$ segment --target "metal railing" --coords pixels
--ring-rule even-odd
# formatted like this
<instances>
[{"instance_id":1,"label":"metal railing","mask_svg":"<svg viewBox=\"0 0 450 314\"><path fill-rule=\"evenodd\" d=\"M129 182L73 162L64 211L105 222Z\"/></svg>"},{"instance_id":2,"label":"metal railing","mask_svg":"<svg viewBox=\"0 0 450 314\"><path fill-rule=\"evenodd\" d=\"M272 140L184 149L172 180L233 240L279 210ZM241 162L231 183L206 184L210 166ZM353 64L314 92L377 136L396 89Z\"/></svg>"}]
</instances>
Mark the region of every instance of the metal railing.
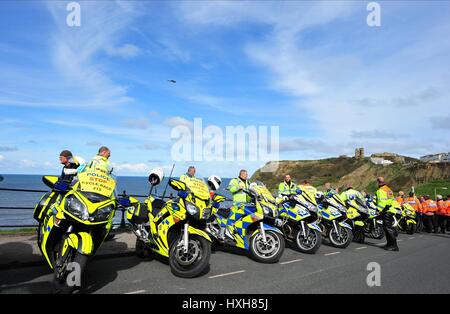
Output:
<instances>
[{"instance_id":1,"label":"metal railing","mask_svg":"<svg viewBox=\"0 0 450 314\"><path fill-rule=\"evenodd\" d=\"M0 188L0 191L15 192L43 193L50 192L47 190L26 189L6 188ZM120 223L113 223L114 226L119 226L119 228L126 228L125 212L125 208L121 207L120 209L121 215L121 219ZM20 225L0 225L0 228L37 228L38 226L37 224L29 225ZM4 206L0 206L0 210L34 210L35 207L20 207ZM149 196L147 195L131 194L127 194L125 190L122 193L117 195L119 197L126 197L128 196L138 198L146 198ZM165 197L154 195L152 196L162 199L172 199L175 197L171 194ZM117 210L116 213L117 215Z\"/></svg>"}]
</instances>

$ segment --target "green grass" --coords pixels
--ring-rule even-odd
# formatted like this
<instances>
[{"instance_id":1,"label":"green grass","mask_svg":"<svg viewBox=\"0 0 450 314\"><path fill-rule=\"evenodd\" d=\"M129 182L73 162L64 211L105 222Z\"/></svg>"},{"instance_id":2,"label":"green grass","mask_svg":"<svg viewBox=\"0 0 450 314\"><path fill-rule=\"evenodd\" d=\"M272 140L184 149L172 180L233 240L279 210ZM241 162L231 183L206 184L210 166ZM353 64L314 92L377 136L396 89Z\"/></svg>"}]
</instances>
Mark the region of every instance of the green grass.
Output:
<instances>
[{"instance_id":1,"label":"green grass","mask_svg":"<svg viewBox=\"0 0 450 314\"><path fill-rule=\"evenodd\" d=\"M32 233L36 232L36 228L18 228L16 229L8 229L0 230L0 235L6 235L17 234Z\"/></svg>"},{"instance_id":2,"label":"green grass","mask_svg":"<svg viewBox=\"0 0 450 314\"><path fill-rule=\"evenodd\" d=\"M433 198L434 198L435 192L435 188L437 188L436 193L441 195L445 197L445 196L450 195L450 180L442 180L438 181L432 181L428 183L415 187L416 195L428 195ZM441 187L445 187L448 189L441 189Z\"/></svg>"}]
</instances>

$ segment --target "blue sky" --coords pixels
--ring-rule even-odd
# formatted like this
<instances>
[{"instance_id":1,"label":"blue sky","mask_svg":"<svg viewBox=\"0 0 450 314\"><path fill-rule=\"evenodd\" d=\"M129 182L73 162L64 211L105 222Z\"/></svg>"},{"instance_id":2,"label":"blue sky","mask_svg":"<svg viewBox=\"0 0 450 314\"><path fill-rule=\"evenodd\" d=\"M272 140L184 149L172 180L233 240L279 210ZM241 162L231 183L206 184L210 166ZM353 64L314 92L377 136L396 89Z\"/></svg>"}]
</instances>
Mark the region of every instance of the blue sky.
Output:
<instances>
[{"instance_id":1,"label":"blue sky","mask_svg":"<svg viewBox=\"0 0 450 314\"><path fill-rule=\"evenodd\" d=\"M90 158L102 144L110 147L116 172L121 175L145 175L151 167L172 165L170 129L179 124L189 126L196 117L203 119L204 123L222 127L240 125L274 125L280 127L280 159L315 159L353 153L355 147L364 146L369 153L389 151L416 157L430 153L449 151L450 143L450 57L450 1L381 2L382 27L367 27L366 1L330 2L264 1L260 2L182 1L81 1L81 26L72 28L66 25L66 1L1 1L0 9L0 173L57 173L60 167L57 161L60 150L67 148L86 159ZM257 169L264 162L184 162L177 163L176 174L181 174L192 163L205 175L213 173L227 177L234 176L240 168ZM176 84L168 83L168 79L176 79Z\"/></svg>"}]
</instances>

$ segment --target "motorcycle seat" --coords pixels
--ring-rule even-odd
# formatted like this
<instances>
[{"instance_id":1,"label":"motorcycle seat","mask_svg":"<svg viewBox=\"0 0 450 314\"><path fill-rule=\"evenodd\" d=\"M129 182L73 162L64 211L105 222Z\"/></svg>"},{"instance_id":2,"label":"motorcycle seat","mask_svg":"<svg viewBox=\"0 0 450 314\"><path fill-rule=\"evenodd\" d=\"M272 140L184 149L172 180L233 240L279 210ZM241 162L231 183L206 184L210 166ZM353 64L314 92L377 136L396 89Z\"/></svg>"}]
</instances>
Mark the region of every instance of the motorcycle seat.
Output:
<instances>
[{"instance_id":1,"label":"motorcycle seat","mask_svg":"<svg viewBox=\"0 0 450 314\"><path fill-rule=\"evenodd\" d=\"M231 209L229 208L219 208L217 211L217 215L218 215L224 218L228 218L229 217L231 213Z\"/></svg>"}]
</instances>

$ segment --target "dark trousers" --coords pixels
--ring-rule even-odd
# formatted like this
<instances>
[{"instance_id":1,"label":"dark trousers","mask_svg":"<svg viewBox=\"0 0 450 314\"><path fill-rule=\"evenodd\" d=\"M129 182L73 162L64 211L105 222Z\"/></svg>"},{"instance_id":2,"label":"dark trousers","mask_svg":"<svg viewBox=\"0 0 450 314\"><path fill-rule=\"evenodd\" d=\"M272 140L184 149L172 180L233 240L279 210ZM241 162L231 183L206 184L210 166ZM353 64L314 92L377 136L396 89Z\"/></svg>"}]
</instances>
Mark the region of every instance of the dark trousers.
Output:
<instances>
[{"instance_id":1,"label":"dark trousers","mask_svg":"<svg viewBox=\"0 0 450 314\"><path fill-rule=\"evenodd\" d=\"M424 225L427 233L435 232L438 232L438 220L436 215L430 216L424 215Z\"/></svg>"},{"instance_id":2,"label":"dark trousers","mask_svg":"<svg viewBox=\"0 0 450 314\"><path fill-rule=\"evenodd\" d=\"M446 228L447 232L450 232L450 216L445 217L447 218Z\"/></svg>"},{"instance_id":3,"label":"dark trousers","mask_svg":"<svg viewBox=\"0 0 450 314\"><path fill-rule=\"evenodd\" d=\"M441 233L445 233L447 225L447 217L442 215L438 215L437 217L439 228Z\"/></svg>"},{"instance_id":4,"label":"dark trousers","mask_svg":"<svg viewBox=\"0 0 450 314\"><path fill-rule=\"evenodd\" d=\"M398 233L395 227L393 227L394 219L394 218L393 214L387 212L383 212L382 216L383 224L383 229L385 233L386 238L388 247L397 247L397 240L396 240Z\"/></svg>"}]
</instances>

